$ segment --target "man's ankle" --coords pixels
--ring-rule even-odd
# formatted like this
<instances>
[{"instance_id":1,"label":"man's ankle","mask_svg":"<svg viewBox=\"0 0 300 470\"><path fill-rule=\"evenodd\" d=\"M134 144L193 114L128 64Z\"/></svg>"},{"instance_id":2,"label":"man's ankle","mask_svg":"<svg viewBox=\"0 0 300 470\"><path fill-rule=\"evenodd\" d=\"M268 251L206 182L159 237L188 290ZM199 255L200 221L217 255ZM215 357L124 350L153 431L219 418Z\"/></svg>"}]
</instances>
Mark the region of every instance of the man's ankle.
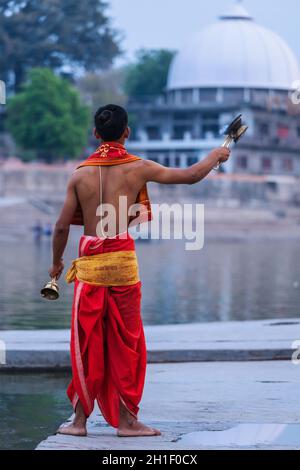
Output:
<instances>
[{"instance_id":1,"label":"man's ankle","mask_svg":"<svg viewBox=\"0 0 300 470\"><path fill-rule=\"evenodd\" d=\"M73 423L75 426L80 427L85 427L86 425L86 421L88 420L84 417L75 417Z\"/></svg>"},{"instance_id":2,"label":"man's ankle","mask_svg":"<svg viewBox=\"0 0 300 470\"><path fill-rule=\"evenodd\" d=\"M120 415L120 424L125 425L132 425L136 420L129 412L125 415Z\"/></svg>"}]
</instances>

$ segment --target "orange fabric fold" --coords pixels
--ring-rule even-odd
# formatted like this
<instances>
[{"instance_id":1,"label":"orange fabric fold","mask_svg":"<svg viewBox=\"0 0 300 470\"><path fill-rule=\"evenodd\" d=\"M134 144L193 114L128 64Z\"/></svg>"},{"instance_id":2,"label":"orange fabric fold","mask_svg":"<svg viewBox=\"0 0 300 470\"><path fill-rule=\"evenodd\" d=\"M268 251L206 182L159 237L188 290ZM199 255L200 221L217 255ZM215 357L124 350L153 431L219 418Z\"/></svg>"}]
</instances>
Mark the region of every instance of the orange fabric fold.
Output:
<instances>
[{"instance_id":1,"label":"orange fabric fold","mask_svg":"<svg viewBox=\"0 0 300 470\"><path fill-rule=\"evenodd\" d=\"M87 166L105 166L120 165L140 160L142 158L129 154L123 145L116 142L105 142L99 146L95 153L94 153L78 166L76 169ZM152 217L151 204L148 193L147 185L144 185L137 197L136 204L140 204L142 208L139 215L131 217L129 221L132 226L141 223L151 221ZM82 210L80 205L78 205L71 223L73 225L84 225L83 215Z\"/></svg>"}]
</instances>

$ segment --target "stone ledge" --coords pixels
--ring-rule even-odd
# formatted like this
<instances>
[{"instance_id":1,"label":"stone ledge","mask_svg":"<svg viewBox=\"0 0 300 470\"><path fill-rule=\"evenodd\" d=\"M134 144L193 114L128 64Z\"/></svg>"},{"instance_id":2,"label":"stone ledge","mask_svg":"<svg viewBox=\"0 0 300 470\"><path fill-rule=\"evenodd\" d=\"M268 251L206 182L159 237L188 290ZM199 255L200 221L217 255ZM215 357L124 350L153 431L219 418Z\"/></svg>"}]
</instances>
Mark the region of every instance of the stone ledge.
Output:
<instances>
[{"instance_id":1,"label":"stone ledge","mask_svg":"<svg viewBox=\"0 0 300 470\"><path fill-rule=\"evenodd\" d=\"M300 319L286 319L245 322L236 322L150 326L145 327L149 363L196 362L264 361L277 360L290 360L293 352L292 344L298 339L296 325L300 324ZM69 330L31 330L29 331L0 331L0 339L6 344L6 365L0 366L0 372L19 369L24 370L54 370L70 368L69 344Z\"/></svg>"}]
</instances>

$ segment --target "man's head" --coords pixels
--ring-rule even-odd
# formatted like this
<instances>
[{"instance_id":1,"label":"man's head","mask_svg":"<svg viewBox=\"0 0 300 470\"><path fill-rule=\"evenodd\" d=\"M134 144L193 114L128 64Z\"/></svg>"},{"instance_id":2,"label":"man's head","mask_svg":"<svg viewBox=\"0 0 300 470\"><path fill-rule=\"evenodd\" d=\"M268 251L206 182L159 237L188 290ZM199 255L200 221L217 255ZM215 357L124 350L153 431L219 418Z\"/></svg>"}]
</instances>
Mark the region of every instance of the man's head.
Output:
<instances>
[{"instance_id":1,"label":"man's head","mask_svg":"<svg viewBox=\"0 0 300 470\"><path fill-rule=\"evenodd\" d=\"M130 130L128 126L128 115L125 109L117 105L109 104L99 108L95 115L95 136L107 142L112 141L119 141L123 142L127 138L129 137Z\"/></svg>"}]
</instances>

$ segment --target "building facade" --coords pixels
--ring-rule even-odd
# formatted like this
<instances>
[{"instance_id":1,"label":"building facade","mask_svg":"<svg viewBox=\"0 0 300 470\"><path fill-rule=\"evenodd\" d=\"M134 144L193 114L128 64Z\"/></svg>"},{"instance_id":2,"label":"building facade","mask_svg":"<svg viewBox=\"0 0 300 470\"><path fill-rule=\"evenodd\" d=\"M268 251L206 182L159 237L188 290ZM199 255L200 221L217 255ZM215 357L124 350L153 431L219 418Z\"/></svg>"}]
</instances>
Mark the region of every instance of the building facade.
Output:
<instances>
[{"instance_id":1,"label":"building facade","mask_svg":"<svg viewBox=\"0 0 300 470\"><path fill-rule=\"evenodd\" d=\"M233 173L289 175L300 176L300 108L295 90L300 79L300 70L296 57L284 40L274 32L258 25L243 7L238 3L211 25L189 40L174 58L170 68L166 90L161 96L129 103L129 111L134 114L137 122L129 147L130 151L168 166L177 167L185 167L199 161L213 148L221 145L224 140L220 132L237 114L242 113L244 120L249 127L248 133L233 150L230 162L222 167L222 171Z\"/></svg>"}]
</instances>

